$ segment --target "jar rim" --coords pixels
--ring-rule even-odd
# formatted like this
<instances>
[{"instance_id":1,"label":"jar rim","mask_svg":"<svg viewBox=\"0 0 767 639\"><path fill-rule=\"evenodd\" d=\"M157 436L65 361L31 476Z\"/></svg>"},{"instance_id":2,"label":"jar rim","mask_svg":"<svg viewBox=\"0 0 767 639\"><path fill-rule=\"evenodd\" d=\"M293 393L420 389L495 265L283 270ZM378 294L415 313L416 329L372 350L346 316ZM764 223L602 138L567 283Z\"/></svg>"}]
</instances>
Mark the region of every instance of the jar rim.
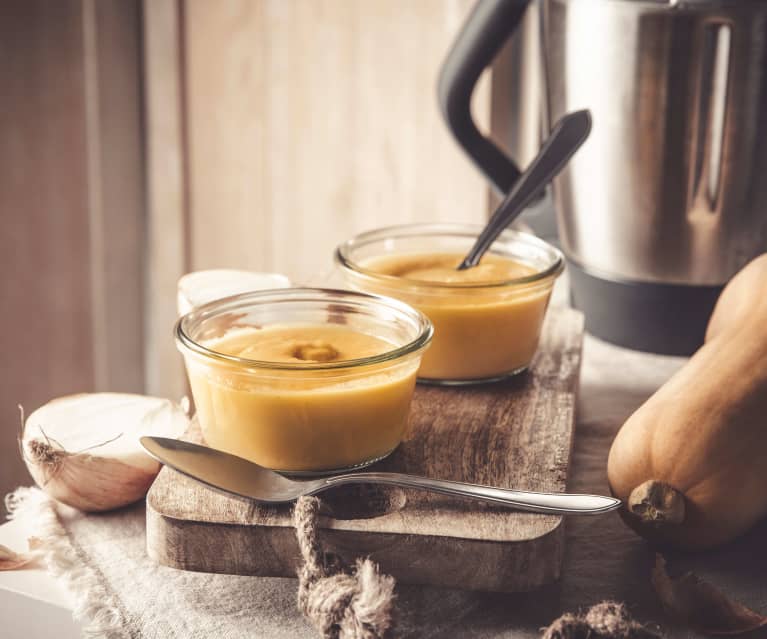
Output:
<instances>
[{"instance_id":1,"label":"jar rim","mask_svg":"<svg viewBox=\"0 0 767 639\"><path fill-rule=\"evenodd\" d=\"M431 341L433 333L432 323L424 314L404 302L380 295L336 289L314 288L281 288L243 293L227 297L204 304L180 317L175 324L174 332L179 349L184 348L199 356L240 367L291 371L318 371L356 368L393 361L425 348ZM251 359L226 354L207 347L191 337L187 328L193 322L201 322L224 313L260 304L277 304L298 301L324 303L350 303L369 308L384 308L413 323L418 329L417 336L403 345L376 355L332 362L279 362Z\"/></svg>"},{"instance_id":2,"label":"jar rim","mask_svg":"<svg viewBox=\"0 0 767 639\"><path fill-rule=\"evenodd\" d=\"M505 229L494 242L521 243L546 252L552 263L545 269L525 276L489 282L434 282L409 279L394 275L384 274L364 267L351 259L351 252L355 249L374 242L388 239L439 236L460 236L475 239L485 226L476 224L442 223L420 223L384 227L361 233L344 242L337 247L335 253L335 260L343 268L364 276L386 282L406 282L420 288L443 290L468 290L502 288L519 285L531 284L557 276L564 270L564 255L555 247L534 235L511 229Z\"/></svg>"}]
</instances>

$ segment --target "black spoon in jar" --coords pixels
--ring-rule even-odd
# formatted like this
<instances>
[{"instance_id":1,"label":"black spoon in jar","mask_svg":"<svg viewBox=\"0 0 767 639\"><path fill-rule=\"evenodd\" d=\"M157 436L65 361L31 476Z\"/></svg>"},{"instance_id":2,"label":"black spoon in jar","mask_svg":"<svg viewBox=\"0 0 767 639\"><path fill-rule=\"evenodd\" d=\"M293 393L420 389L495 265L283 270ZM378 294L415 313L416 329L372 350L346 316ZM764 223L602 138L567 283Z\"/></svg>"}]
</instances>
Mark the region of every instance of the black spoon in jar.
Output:
<instances>
[{"instance_id":1,"label":"black spoon in jar","mask_svg":"<svg viewBox=\"0 0 767 639\"><path fill-rule=\"evenodd\" d=\"M556 124L538 154L518 179L492 216L467 255L456 270L464 270L478 265L483 255L502 232L506 228L517 218L536 196L561 170L572 156L588 137L592 126L591 116L589 110L580 110L564 116Z\"/></svg>"}]
</instances>

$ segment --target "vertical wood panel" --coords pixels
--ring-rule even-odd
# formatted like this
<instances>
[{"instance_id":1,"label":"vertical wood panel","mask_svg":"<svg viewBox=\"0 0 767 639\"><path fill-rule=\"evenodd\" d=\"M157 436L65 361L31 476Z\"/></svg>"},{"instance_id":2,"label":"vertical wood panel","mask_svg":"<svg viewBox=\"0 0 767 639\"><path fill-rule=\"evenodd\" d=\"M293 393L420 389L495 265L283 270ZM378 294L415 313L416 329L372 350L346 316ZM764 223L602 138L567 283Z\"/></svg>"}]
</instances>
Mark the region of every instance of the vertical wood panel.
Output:
<instances>
[{"instance_id":1,"label":"vertical wood panel","mask_svg":"<svg viewBox=\"0 0 767 639\"><path fill-rule=\"evenodd\" d=\"M136 3L116 0L99 3L77 0L8 0L0 4L0 132L0 217L5 248L0 254L0 300L2 307L0 334L0 494L30 480L19 457L16 439L19 429L17 403L31 410L55 396L107 387L114 390L141 390L141 349L140 242L143 219L139 147Z\"/></svg>"},{"instance_id":2,"label":"vertical wood panel","mask_svg":"<svg viewBox=\"0 0 767 639\"><path fill-rule=\"evenodd\" d=\"M148 223L146 241L147 266L146 293L146 387L148 393L178 399L185 391L181 361L172 337L172 329L176 316L176 287L178 279L187 269L185 238L186 225L184 117L182 97L182 44L180 36L180 13L178 0L144 0L144 75L146 122Z\"/></svg>"},{"instance_id":3,"label":"vertical wood panel","mask_svg":"<svg viewBox=\"0 0 767 639\"><path fill-rule=\"evenodd\" d=\"M17 403L33 408L56 394L79 391L94 384L90 310L87 172L84 163L85 145L84 86L81 12L77 1L56 2L17 0L0 4L0 84L4 96L0 112L0 202L5 250L0 253L0 297L3 316L0 333L0 350L3 354L0 390L1 440L0 491L4 492L26 478L15 441L19 425Z\"/></svg>"},{"instance_id":4,"label":"vertical wood panel","mask_svg":"<svg viewBox=\"0 0 767 639\"><path fill-rule=\"evenodd\" d=\"M233 267L283 271L299 279L315 279L318 271L329 271L334 245L354 233L372 227L413 221L482 220L485 215L486 185L455 145L439 115L435 96L438 69L451 40L474 1L470 0L376 1L320 0L227 0L220 2L189 0L185 4L186 75L189 125L191 264L192 268ZM475 112L485 122L489 111L488 86L483 86L475 103Z\"/></svg>"},{"instance_id":5,"label":"vertical wood panel","mask_svg":"<svg viewBox=\"0 0 767 639\"><path fill-rule=\"evenodd\" d=\"M95 389L113 391L143 391L143 329L145 197L144 193L140 87L139 5L137 0L82 0L86 115L91 294L93 322Z\"/></svg>"}]
</instances>

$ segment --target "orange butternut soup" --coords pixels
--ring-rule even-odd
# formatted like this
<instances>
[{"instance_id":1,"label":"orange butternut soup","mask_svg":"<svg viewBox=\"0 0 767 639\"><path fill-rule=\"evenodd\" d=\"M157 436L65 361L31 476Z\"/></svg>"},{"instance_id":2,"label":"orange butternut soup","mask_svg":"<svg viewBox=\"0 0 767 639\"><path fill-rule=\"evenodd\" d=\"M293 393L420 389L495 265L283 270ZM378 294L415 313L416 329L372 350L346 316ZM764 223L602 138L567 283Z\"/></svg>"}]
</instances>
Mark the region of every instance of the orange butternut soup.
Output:
<instances>
[{"instance_id":1,"label":"orange butternut soup","mask_svg":"<svg viewBox=\"0 0 767 639\"><path fill-rule=\"evenodd\" d=\"M515 373L525 369L530 363L536 351L553 281L549 280L527 284L503 283L536 274L536 268L504 256L487 254L478 266L460 271L455 269L464 256L458 253L413 253L369 258L361 264L367 270L391 277L365 280L363 291L395 296L426 314L435 326L432 345L424 355L418 378L443 381L488 379Z\"/></svg>"},{"instance_id":2,"label":"orange butternut soup","mask_svg":"<svg viewBox=\"0 0 767 639\"><path fill-rule=\"evenodd\" d=\"M385 456L400 443L407 427L409 408L415 384L418 361L410 358L400 363L307 371L263 368L256 373L226 364L210 363L187 358L187 367L201 427L207 442L212 446L246 458L271 469L287 471L317 471L347 468ZM394 350L395 346L384 339L353 330L343 325L277 325L236 330L224 337L205 342L204 346L219 353L262 362L289 364L338 363L377 355Z\"/></svg>"}]
</instances>

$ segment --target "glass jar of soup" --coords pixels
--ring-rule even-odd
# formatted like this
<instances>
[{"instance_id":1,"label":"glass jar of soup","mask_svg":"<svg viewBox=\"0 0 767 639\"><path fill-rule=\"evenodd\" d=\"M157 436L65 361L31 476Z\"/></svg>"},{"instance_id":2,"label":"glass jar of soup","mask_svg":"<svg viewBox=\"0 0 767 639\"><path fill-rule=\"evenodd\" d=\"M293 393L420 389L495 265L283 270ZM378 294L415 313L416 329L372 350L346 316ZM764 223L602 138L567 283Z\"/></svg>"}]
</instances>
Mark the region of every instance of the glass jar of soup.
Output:
<instances>
[{"instance_id":1,"label":"glass jar of soup","mask_svg":"<svg viewBox=\"0 0 767 639\"><path fill-rule=\"evenodd\" d=\"M318 289L283 289L241 294L204 305L183 316L176 325L176 342L183 355L202 432L208 445L251 460L269 469L296 474L324 474L367 465L388 455L400 443L406 431L417 370L432 335L432 325L422 313L397 300L355 292Z\"/></svg>"},{"instance_id":2,"label":"glass jar of soup","mask_svg":"<svg viewBox=\"0 0 767 639\"><path fill-rule=\"evenodd\" d=\"M483 227L472 225L446 224L419 224L385 228L363 233L340 245L335 256L341 270L345 285L353 289L397 298L420 310L430 318L434 326L434 339L429 351L424 355L419 374L419 381L447 384L479 383L499 380L526 370L536 351L546 310L554 282L563 269L564 260L559 250L534 236L511 230L504 231L476 267L461 271L455 270Z\"/></svg>"}]
</instances>

